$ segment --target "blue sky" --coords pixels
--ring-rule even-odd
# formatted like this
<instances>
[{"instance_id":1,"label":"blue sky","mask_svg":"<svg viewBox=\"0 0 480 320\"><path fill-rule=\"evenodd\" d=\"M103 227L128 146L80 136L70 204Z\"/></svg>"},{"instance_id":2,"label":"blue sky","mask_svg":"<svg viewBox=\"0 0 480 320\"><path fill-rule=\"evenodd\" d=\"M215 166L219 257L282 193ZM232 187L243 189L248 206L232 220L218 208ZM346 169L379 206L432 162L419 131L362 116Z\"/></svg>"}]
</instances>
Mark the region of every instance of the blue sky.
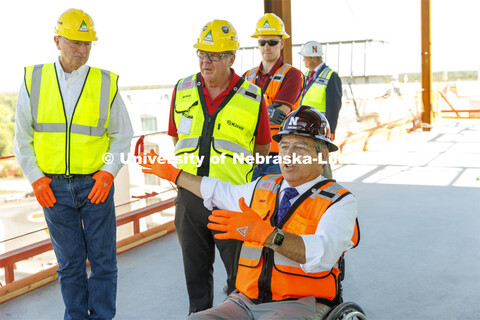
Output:
<instances>
[{"instance_id":1,"label":"blue sky","mask_svg":"<svg viewBox=\"0 0 480 320\"><path fill-rule=\"evenodd\" d=\"M198 71L198 64L193 46L203 24L214 19L225 19L230 21L237 30L241 46L254 46L256 41L249 36L254 32L256 22L263 14L263 0L226 1L222 0L186 0L182 1L132 0L85 0L81 2L68 0L21 0L17 1L0 1L0 29L3 37L0 52L0 92L17 92L22 80L24 66L54 61L58 55L53 40L53 29L59 15L70 7L83 9L93 17L99 39L90 56L89 65L112 70L120 75L120 86L172 84L182 77ZM379 54L378 61L393 72L420 72L420 0L292 0L292 43L303 43L310 40L325 41L347 40L371 38L389 41L388 47ZM476 33L480 30L480 1L462 0L432 0L432 71L457 70L478 70L480 66L480 39Z\"/></svg>"}]
</instances>

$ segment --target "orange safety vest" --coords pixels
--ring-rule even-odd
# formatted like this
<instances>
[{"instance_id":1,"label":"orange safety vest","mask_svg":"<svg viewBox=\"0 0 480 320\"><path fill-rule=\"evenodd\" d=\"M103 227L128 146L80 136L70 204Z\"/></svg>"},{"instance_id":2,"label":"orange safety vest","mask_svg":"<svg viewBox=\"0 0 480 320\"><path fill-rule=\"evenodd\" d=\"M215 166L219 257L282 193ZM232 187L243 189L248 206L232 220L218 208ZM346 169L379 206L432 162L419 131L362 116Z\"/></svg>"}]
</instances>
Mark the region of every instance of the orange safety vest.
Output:
<instances>
[{"instance_id":1,"label":"orange safety vest","mask_svg":"<svg viewBox=\"0 0 480 320\"><path fill-rule=\"evenodd\" d=\"M308 296L313 296L324 301L334 301L340 293L340 284L338 263L329 271L313 273L307 273L302 270L299 263L295 262L276 252L271 249L244 241L239 260L236 288L256 303L259 303L289 299L297 299ZM330 206L351 193L333 180L324 180L311 188L309 192L304 193L291 207L278 226L284 231L298 235L315 234L319 222L325 212ZM257 184L253 196L251 206L265 221L269 220L274 226L279 204L279 192L281 183L284 178L280 175L268 175L261 178ZM355 248L359 241L359 228L357 222L352 239Z\"/></svg>"},{"instance_id":2,"label":"orange safety vest","mask_svg":"<svg viewBox=\"0 0 480 320\"><path fill-rule=\"evenodd\" d=\"M273 77L267 83L267 87L262 89L264 100L267 106L273 104L276 96L287 74L293 67L291 64L283 63L276 71ZM259 66L246 72L244 79L256 85L257 75L259 71ZM276 141L272 140L270 152L279 153L278 144ZM280 125L271 125L270 129L272 136L280 131ZM300 94L292 108L292 111L297 109L299 107L302 95ZM302 88L303 86L303 76L302 78Z\"/></svg>"}]
</instances>

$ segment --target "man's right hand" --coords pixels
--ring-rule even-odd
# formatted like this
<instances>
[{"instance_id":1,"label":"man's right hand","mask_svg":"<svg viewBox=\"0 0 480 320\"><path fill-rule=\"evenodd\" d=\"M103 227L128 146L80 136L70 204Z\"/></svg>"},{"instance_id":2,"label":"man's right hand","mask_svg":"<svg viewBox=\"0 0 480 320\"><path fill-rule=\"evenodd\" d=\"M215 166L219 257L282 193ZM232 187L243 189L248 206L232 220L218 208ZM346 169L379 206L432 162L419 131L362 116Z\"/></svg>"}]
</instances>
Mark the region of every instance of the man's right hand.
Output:
<instances>
[{"instance_id":1,"label":"man's right hand","mask_svg":"<svg viewBox=\"0 0 480 320\"><path fill-rule=\"evenodd\" d=\"M281 125L286 116L286 113L279 109L278 107L282 105L279 103L275 103L268 106L267 107L270 122L272 122L276 124Z\"/></svg>"},{"instance_id":2,"label":"man's right hand","mask_svg":"<svg viewBox=\"0 0 480 320\"><path fill-rule=\"evenodd\" d=\"M178 176L182 170L175 167L170 164L167 160L162 158L157 154L156 154L152 148L148 154L142 153L140 154L141 158L139 164L147 169L142 169L142 172L147 173L154 174L161 178L168 180L172 182L176 183Z\"/></svg>"},{"instance_id":3,"label":"man's right hand","mask_svg":"<svg viewBox=\"0 0 480 320\"><path fill-rule=\"evenodd\" d=\"M45 177L45 176L33 182L32 186L34 193L39 204L43 207L52 207L56 203L56 199L50 187L51 178Z\"/></svg>"}]
</instances>

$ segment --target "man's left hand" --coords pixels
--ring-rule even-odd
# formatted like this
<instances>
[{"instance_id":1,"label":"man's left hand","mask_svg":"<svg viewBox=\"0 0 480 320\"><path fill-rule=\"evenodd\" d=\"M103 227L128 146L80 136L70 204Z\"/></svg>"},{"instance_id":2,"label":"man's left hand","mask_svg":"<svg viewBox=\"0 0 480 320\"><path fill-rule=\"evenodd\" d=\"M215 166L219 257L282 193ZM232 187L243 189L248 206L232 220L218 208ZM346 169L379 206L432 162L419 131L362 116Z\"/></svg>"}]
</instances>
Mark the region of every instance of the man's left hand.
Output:
<instances>
[{"instance_id":1,"label":"man's left hand","mask_svg":"<svg viewBox=\"0 0 480 320\"><path fill-rule=\"evenodd\" d=\"M278 125L281 125L286 116L286 113L279 109L278 107L282 105L283 104L278 103L274 103L274 104L267 106L267 110L269 115L269 121Z\"/></svg>"},{"instance_id":2,"label":"man's left hand","mask_svg":"<svg viewBox=\"0 0 480 320\"><path fill-rule=\"evenodd\" d=\"M106 171L99 171L91 177L96 181L89 195L88 194L88 199L91 199L91 203L100 204L98 203L103 203L106 199L109 193L112 184L114 179L113 175Z\"/></svg>"},{"instance_id":3,"label":"man's left hand","mask_svg":"<svg viewBox=\"0 0 480 320\"><path fill-rule=\"evenodd\" d=\"M225 233L214 234L216 239L235 239L259 244L263 246L266 240L275 229L270 223L269 221L263 221L261 217L256 212L246 205L243 197L239 199L239 205L242 212L223 210L214 210L208 219L213 223L208 223L207 227L212 230L221 231Z\"/></svg>"}]
</instances>

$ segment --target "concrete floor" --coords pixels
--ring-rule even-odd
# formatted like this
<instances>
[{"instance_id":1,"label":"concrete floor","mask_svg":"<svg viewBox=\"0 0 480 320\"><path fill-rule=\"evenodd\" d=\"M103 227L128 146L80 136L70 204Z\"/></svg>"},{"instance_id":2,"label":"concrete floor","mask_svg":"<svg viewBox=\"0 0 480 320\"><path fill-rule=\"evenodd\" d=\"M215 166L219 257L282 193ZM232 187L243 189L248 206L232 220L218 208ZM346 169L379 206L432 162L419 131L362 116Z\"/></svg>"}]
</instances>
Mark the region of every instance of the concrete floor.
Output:
<instances>
[{"instance_id":1,"label":"concrete floor","mask_svg":"<svg viewBox=\"0 0 480 320\"><path fill-rule=\"evenodd\" d=\"M344 282L344 299L354 301L363 307L369 319L426 319L480 319L480 121L442 121L430 132L417 132L396 138L391 143L375 146L366 152L340 156L340 164L334 166L334 177L357 196L358 212L361 229L361 241L359 247L347 253L346 260L347 270ZM118 256L119 280L116 319L184 319L188 311L186 291L179 245L175 234L171 234ZM25 320L61 319L64 313L58 281L35 291L0 305L0 320L20 319ZM222 291L226 276L221 263L217 258L215 273L215 304L221 303L225 296Z\"/></svg>"}]
</instances>

